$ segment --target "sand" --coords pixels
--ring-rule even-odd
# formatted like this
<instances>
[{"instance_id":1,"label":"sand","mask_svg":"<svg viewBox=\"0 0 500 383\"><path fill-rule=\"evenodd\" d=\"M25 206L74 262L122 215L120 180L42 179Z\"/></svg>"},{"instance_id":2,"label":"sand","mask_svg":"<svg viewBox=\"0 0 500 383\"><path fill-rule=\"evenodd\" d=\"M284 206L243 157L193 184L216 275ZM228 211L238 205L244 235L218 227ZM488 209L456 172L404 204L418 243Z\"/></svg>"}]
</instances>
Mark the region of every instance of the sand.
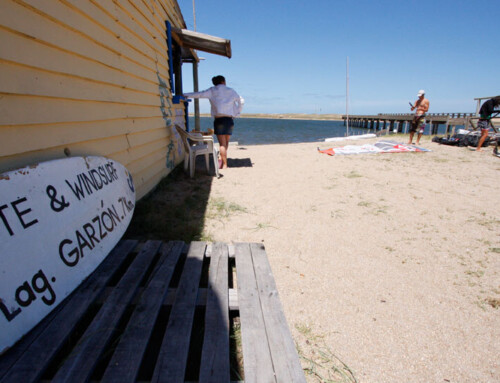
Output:
<instances>
[{"instance_id":1,"label":"sand","mask_svg":"<svg viewBox=\"0 0 500 383\"><path fill-rule=\"evenodd\" d=\"M208 215L204 228L205 234L214 241L237 242L261 242L265 245L290 329L295 340L309 382L500 382L500 208L500 159L491 155L492 149L488 148L483 152L472 152L464 148L437 145L424 136L422 146L432 150L428 153L356 155L331 157L317 152L317 146L323 149L348 143L313 143L255 146L230 146L229 153L231 168L221 170L223 177L213 181L209 204L226 204L228 217ZM361 144L378 141L372 139L357 142ZM407 136L398 138L403 143Z\"/></svg>"}]
</instances>

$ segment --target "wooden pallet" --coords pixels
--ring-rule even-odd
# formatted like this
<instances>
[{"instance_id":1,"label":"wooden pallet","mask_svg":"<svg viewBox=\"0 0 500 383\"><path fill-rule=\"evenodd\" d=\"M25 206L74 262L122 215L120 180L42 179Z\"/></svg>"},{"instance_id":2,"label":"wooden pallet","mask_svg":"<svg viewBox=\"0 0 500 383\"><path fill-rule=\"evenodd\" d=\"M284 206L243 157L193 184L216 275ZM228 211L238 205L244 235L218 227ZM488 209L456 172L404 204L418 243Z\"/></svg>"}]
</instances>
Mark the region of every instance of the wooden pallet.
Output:
<instances>
[{"instance_id":1,"label":"wooden pallet","mask_svg":"<svg viewBox=\"0 0 500 383\"><path fill-rule=\"evenodd\" d=\"M284 314L263 244L242 243L234 244L195 242L188 245L178 241L167 242L151 241L141 243L131 240L121 241L94 273L69 297L15 346L0 358L0 382L13 382L162 382L306 382Z\"/></svg>"}]
</instances>

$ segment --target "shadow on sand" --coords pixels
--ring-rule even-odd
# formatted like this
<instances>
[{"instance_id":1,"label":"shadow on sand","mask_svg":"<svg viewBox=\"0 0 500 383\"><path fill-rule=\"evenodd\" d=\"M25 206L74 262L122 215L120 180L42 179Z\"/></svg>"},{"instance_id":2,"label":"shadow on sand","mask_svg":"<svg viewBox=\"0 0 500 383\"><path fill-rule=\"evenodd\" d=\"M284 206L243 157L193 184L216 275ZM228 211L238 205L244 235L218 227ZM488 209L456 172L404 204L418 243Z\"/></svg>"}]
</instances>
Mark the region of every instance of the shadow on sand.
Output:
<instances>
[{"instance_id":1,"label":"shadow on sand","mask_svg":"<svg viewBox=\"0 0 500 383\"><path fill-rule=\"evenodd\" d=\"M155 239L164 241L181 240L187 243L199 240L203 240L202 236L205 216L208 206L208 201L212 183L217 179L207 174L204 164L200 164L196 169L195 177L191 179L183 170L181 164L161 181L153 191L137 202L132 220L123 238L140 240Z\"/></svg>"},{"instance_id":2,"label":"shadow on sand","mask_svg":"<svg viewBox=\"0 0 500 383\"><path fill-rule=\"evenodd\" d=\"M178 165L171 173L160 182L154 190L137 203L132 220L123 238L140 240L155 239L164 241L181 240L187 243L200 240L211 240L203 236L204 221L207 211L212 182L218 182L214 175L213 161L210 159L210 171L208 175L203 155L198 157L196 161L195 176L191 179L183 170L182 164ZM244 167L252 167L252 162L250 158L236 159L228 158L228 166L233 168Z\"/></svg>"}]
</instances>

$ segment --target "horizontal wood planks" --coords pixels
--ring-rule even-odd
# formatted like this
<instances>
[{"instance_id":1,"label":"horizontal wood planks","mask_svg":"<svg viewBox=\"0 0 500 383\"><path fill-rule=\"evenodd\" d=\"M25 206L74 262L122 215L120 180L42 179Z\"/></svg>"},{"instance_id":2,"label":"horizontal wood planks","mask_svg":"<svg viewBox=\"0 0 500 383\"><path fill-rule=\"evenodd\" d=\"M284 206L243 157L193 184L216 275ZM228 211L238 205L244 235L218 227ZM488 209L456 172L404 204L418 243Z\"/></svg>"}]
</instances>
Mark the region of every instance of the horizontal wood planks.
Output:
<instances>
[{"instance_id":1,"label":"horizontal wood planks","mask_svg":"<svg viewBox=\"0 0 500 383\"><path fill-rule=\"evenodd\" d=\"M127 240L120 243L93 274L60 306L0 359L0 382L136 382L227 382L240 380L241 376L230 376L235 369L230 355L236 352L231 344L231 329L234 318L240 317L243 366L244 382L305 382L297 353L286 322L265 251L261 244L240 243L234 246L221 243L192 242L189 246L179 241L168 242L150 241L143 243ZM235 266L237 282L232 281Z\"/></svg>"},{"instance_id":2,"label":"horizontal wood planks","mask_svg":"<svg viewBox=\"0 0 500 383\"><path fill-rule=\"evenodd\" d=\"M166 0L113 1L45 0L4 0L0 14L0 133L0 172L68 155L101 155L117 160L131 170L136 186L137 198L141 198L184 157L177 154L179 145L171 128L176 111L181 105L173 104L169 83L169 68L165 26L166 19L177 27L184 28L183 18L176 1ZM169 148L173 142L175 150Z\"/></svg>"}]
</instances>

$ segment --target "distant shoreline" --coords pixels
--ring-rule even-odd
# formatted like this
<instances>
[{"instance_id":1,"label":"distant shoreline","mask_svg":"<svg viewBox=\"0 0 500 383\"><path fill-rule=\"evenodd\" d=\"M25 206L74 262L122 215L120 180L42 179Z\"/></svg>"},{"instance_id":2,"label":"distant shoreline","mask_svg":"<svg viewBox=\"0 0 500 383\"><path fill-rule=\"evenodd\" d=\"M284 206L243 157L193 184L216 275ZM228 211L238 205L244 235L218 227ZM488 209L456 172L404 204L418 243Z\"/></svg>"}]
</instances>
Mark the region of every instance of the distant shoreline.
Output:
<instances>
[{"instance_id":1,"label":"distant shoreline","mask_svg":"<svg viewBox=\"0 0 500 383\"><path fill-rule=\"evenodd\" d=\"M280 114L242 114L239 118L251 118L274 119L279 119L302 120L321 120L342 121L342 114L306 114L284 113ZM210 117L210 114L205 114L203 113L199 115L202 117ZM189 114L190 118L194 116L193 114Z\"/></svg>"}]
</instances>

